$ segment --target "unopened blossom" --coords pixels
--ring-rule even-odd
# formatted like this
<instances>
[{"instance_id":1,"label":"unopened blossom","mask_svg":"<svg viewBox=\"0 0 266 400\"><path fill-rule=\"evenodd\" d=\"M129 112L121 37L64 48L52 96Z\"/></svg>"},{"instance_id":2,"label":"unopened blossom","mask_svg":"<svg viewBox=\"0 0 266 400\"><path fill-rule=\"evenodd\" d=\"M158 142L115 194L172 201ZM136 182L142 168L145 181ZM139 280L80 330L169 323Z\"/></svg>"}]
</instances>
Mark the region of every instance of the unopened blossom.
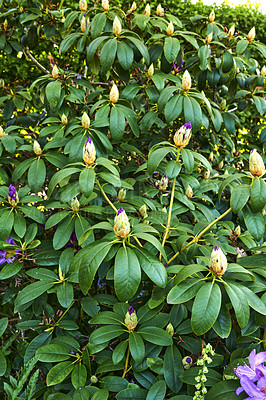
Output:
<instances>
[{"instance_id":1,"label":"unopened blossom","mask_svg":"<svg viewBox=\"0 0 266 400\"><path fill-rule=\"evenodd\" d=\"M130 331L134 330L137 325L138 321L137 320L137 316L133 307L131 305L128 309L128 310L125 317L125 321L124 321L127 328Z\"/></svg>"},{"instance_id":2,"label":"unopened blossom","mask_svg":"<svg viewBox=\"0 0 266 400\"><path fill-rule=\"evenodd\" d=\"M220 276L224 274L227 268L227 259L225 255L219 246L215 246L211 254L210 261L210 270L216 275Z\"/></svg>"},{"instance_id":3,"label":"unopened blossom","mask_svg":"<svg viewBox=\"0 0 266 400\"><path fill-rule=\"evenodd\" d=\"M90 119L87 113L85 112L84 112L81 119L81 123L83 128L88 129L89 129L90 125Z\"/></svg>"},{"instance_id":4,"label":"unopened blossom","mask_svg":"<svg viewBox=\"0 0 266 400\"><path fill-rule=\"evenodd\" d=\"M6 134L3 128L0 126L0 138L4 136L6 136Z\"/></svg>"},{"instance_id":5,"label":"unopened blossom","mask_svg":"<svg viewBox=\"0 0 266 400\"><path fill-rule=\"evenodd\" d=\"M96 156L96 152L95 147L90 136L89 136L83 148L83 159L85 163L89 166L94 163Z\"/></svg>"},{"instance_id":6,"label":"unopened blossom","mask_svg":"<svg viewBox=\"0 0 266 400\"><path fill-rule=\"evenodd\" d=\"M127 189L124 188L120 189L120 190L118 194L118 199L120 202L124 200L126 196L126 190Z\"/></svg>"},{"instance_id":7,"label":"unopened blossom","mask_svg":"<svg viewBox=\"0 0 266 400\"><path fill-rule=\"evenodd\" d=\"M215 19L215 14L214 10L212 10L209 16L209 21L212 23Z\"/></svg>"},{"instance_id":8,"label":"unopened blossom","mask_svg":"<svg viewBox=\"0 0 266 400\"><path fill-rule=\"evenodd\" d=\"M161 191L165 191L167 189L168 185L168 179L166 174L165 173L159 182L159 188Z\"/></svg>"},{"instance_id":9,"label":"unopened blossom","mask_svg":"<svg viewBox=\"0 0 266 400\"><path fill-rule=\"evenodd\" d=\"M188 91L191 87L192 83L191 82L191 77L187 69L184 73L182 80L182 86L183 90Z\"/></svg>"},{"instance_id":10,"label":"unopened blossom","mask_svg":"<svg viewBox=\"0 0 266 400\"><path fill-rule=\"evenodd\" d=\"M117 87L116 84L113 84L112 88L111 88L109 96L110 100L112 103L116 103L118 101L119 97L119 92Z\"/></svg>"},{"instance_id":11,"label":"unopened blossom","mask_svg":"<svg viewBox=\"0 0 266 400\"><path fill-rule=\"evenodd\" d=\"M79 211L79 208L80 204L76 196L71 200L71 207L72 211L77 212Z\"/></svg>"},{"instance_id":12,"label":"unopened blossom","mask_svg":"<svg viewBox=\"0 0 266 400\"><path fill-rule=\"evenodd\" d=\"M205 180L209 179L210 175L210 171L208 170L207 169L204 173L204 178Z\"/></svg>"},{"instance_id":13,"label":"unopened blossom","mask_svg":"<svg viewBox=\"0 0 266 400\"><path fill-rule=\"evenodd\" d=\"M169 333L169 334L172 338L174 334L174 328L172 324L170 322L166 327L166 332Z\"/></svg>"},{"instance_id":14,"label":"unopened blossom","mask_svg":"<svg viewBox=\"0 0 266 400\"><path fill-rule=\"evenodd\" d=\"M146 15L150 16L151 10L150 11L150 6L151 5L147 4L144 11L144 15Z\"/></svg>"},{"instance_id":15,"label":"unopened blossom","mask_svg":"<svg viewBox=\"0 0 266 400\"><path fill-rule=\"evenodd\" d=\"M187 199L191 199L193 196L193 191L190 185L188 185L185 191L185 195L189 198Z\"/></svg>"},{"instance_id":16,"label":"unopened blossom","mask_svg":"<svg viewBox=\"0 0 266 400\"><path fill-rule=\"evenodd\" d=\"M113 22L113 33L116 35L120 35L121 31L122 31L122 27L120 21L117 16L116 16Z\"/></svg>"},{"instance_id":17,"label":"unopened blossom","mask_svg":"<svg viewBox=\"0 0 266 400\"><path fill-rule=\"evenodd\" d=\"M109 9L109 0L102 0L102 7L104 11L108 11Z\"/></svg>"},{"instance_id":18,"label":"unopened blossom","mask_svg":"<svg viewBox=\"0 0 266 400\"><path fill-rule=\"evenodd\" d=\"M213 37L213 32L210 32L210 34L208 34L205 40L205 42L207 45L212 41Z\"/></svg>"},{"instance_id":19,"label":"unopened blossom","mask_svg":"<svg viewBox=\"0 0 266 400\"><path fill-rule=\"evenodd\" d=\"M254 40L256 32L255 31L255 27L253 27L249 32L247 36L247 40L250 42Z\"/></svg>"},{"instance_id":20,"label":"unopened blossom","mask_svg":"<svg viewBox=\"0 0 266 400\"><path fill-rule=\"evenodd\" d=\"M87 1L85 0L80 0L79 2L79 6L80 10L84 12L85 11L87 11Z\"/></svg>"},{"instance_id":21,"label":"unopened blossom","mask_svg":"<svg viewBox=\"0 0 266 400\"><path fill-rule=\"evenodd\" d=\"M40 145L35 139L33 145L33 150L36 155L40 155L42 154L42 150Z\"/></svg>"},{"instance_id":22,"label":"unopened blossom","mask_svg":"<svg viewBox=\"0 0 266 400\"><path fill-rule=\"evenodd\" d=\"M90 20L86 19L86 12L82 17L81 21L81 25L80 25L81 27L81 31L84 33L85 32L88 25L89 21Z\"/></svg>"},{"instance_id":23,"label":"unopened blossom","mask_svg":"<svg viewBox=\"0 0 266 400\"><path fill-rule=\"evenodd\" d=\"M13 207L15 207L19 201L19 200L16 188L12 185L9 186L8 196L8 200L9 204Z\"/></svg>"},{"instance_id":24,"label":"unopened blossom","mask_svg":"<svg viewBox=\"0 0 266 400\"><path fill-rule=\"evenodd\" d=\"M234 233L236 236L240 236L241 232L241 228L239 224L235 229L234 232Z\"/></svg>"},{"instance_id":25,"label":"unopened blossom","mask_svg":"<svg viewBox=\"0 0 266 400\"><path fill-rule=\"evenodd\" d=\"M183 148L187 146L189 142L191 135L192 131L191 122L186 122L182 127L177 130L174 136L174 142L177 148Z\"/></svg>"},{"instance_id":26,"label":"unopened blossom","mask_svg":"<svg viewBox=\"0 0 266 400\"><path fill-rule=\"evenodd\" d=\"M154 75L154 67L153 62L149 67L147 73L148 77L150 77Z\"/></svg>"},{"instance_id":27,"label":"unopened blossom","mask_svg":"<svg viewBox=\"0 0 266 400\"><path fill-rule=\"evenodd\" d=\"M185 62L183 59L180 65L178 65L176 61L174 61L172 71L175 73L177 73L181 71Z\"/></svg>"},{"instance_id":28,"label":"unopened blossom","mask_svg":"<svg viewBox=\"0 0 266 400\"><path fill-rule=\"evenodd\" d=\"M264 65L261 70L260 75L265 77L266 75L266 66Z\"/></svg>"},{"instance_id":29,"label":"unopened blossom","mask_svg":"<svg viewBox=\"0 0 266 400\"><path fill-rule=\"evenodd\" d=\"M0 250L0 265L2 265L5 263L13 263L16 257L17 257L17 253L19 252L19 249L15 249L13 250ZM16 245L16 244L13 238L9 236L6 240L6 244L7 243L11 245Z\"/></svg>"},{"instance_id":30,"label":"unopened blossom","mask_svg":"<svg viewBox=\"0 0 266 400\"><path fill-rule=\"evenodd\" d=\"M265 168L263 160L259 153L258 153L256 149L253 149L250 154L249 163L249 169L252 175L255 176L259 177L263 175L265 172Z\"/></svg>"},{"instance_id":31,"label":"unopened blossom","mask_svg":"<svg viewBox=\"0 0 266 400\"><path fill-rule=\"evenodd\" d=\"M62 124L67 125L68 121L68 120L67 116L63 113L61 117L61 120Z\"/></svg>"},{"instance_id":32,"label":"unopened blossom","mask_svg":"<svg viewBox=\"0 0 266 400\"><path fill-rule=\"evenodd\" d=\"M157 16L163 16L164 14L164 9L161 5L160 3L157 7L156 12Z\"/></svg>"},{"instance_id":33,"label":"unopened blossom","mask_svg":"<svg viewBox=\"0 0 266 400\"><path fill-rule=\"evenodd\" d=\"M117 215L114 220L114 231L116 235L117 236L121 238L125 239L130 232L130 225L128 217L122 207L118 210Z\"/></svg>"},{"instance_id":34,"label":"unopened blossom","mask_svg":"<svg viewBox=\"0 0 266 400\"><path fill-rule=\"evenodd\" d=\"M53 78L56 79L60 76L59 73L59 72L58 68L55 64L52 69L52 73L51 73Z\"/></svg>"},{"instance_id":35,"label":"unopened blossom","mask_svg":"<svg viewBox=\"0 0 266 400\"><path fill-rule=\"evenodd\" d=\"M182 361L183 366L185 370L190 368L193 362L192 358L188 356L187 356L183 358Z\"/></svg>"},{"instance_id":36,"label":"unopened blossom","mask_svg":"<svg viewBox=\"0 0 266 400\"><path fill-rule=\"evenodd\" d=\"M172 36L174 32L174 27L172 22L171 21L168 25L167 29L166 31L167 35Z\"/></svg>"},{"instance_id":37,"label":"unopened blossom","mask_svg":"<svg viewBox=\"0 0 266 400\"><path fill-rule=\"evenodd\" d=\"M228 31L228 35L227 33L228 37L232 37L234 35L235 31L235 25L232 25Z\"/></svg>"},{"instance_id":38,"label":"unopened blossom","mask_svg":"<svg viewBox=\"0 0 266 400\"><path fill-rule=\"evenodd\" d=\"M212 162L213 162L214 156L213 152L211 152L209 156L209 161Z\"/></svg>"},{"instance_id":39,"label":"unopened blossom","mask_svg":"<svg viewBox=\"0 0 266 400\"><path fill-rule=\"evenodd\" d=\"M146 204L144 204L140 207L139 212L139 213L142 218L146 218L147 216L147 208Z\"/></svg>"}]
</instances>

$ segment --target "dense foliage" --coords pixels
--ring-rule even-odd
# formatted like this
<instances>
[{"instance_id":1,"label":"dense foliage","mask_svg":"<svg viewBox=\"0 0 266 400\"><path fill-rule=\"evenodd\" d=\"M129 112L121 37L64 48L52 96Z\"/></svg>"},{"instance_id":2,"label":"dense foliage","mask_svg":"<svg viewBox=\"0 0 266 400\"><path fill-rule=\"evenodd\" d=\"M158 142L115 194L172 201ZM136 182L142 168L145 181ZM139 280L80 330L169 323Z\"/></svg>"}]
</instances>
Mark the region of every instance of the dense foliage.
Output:
<instances>
[{"instance_id":1,"label":"dense foliage","mask_svg":"<svg viewBox=\"0 0 266 400\"><path fill-rule=\"evenodd\" d=\"M90 9L85 0L79 2L79 10L48 2L20 1L16 2L3 1L0 7L0 44L4 57L16 58L19 53L31 72L24 71L27 81L12 72L1 80L0 97L1 116L0 139L0 251L1 306L0 333L2 339L0 355L0 397L10 400L125 399L225 400L244 399L248 382L246 366L236 377L233 368L249 359L257 384L252 393L260 391L261 379L256 370L265 360L255 352L262 352L266 337L265 252L266 185L264 161L266 100L264 91L266 68L256 60L265 60L266 46L258 40L253 26L240 33L230 26L226 30L214 14L184 17L166 12L161 6L151 9L149 5L123 10L105 0Z\"/></svg>"}]
</instances>

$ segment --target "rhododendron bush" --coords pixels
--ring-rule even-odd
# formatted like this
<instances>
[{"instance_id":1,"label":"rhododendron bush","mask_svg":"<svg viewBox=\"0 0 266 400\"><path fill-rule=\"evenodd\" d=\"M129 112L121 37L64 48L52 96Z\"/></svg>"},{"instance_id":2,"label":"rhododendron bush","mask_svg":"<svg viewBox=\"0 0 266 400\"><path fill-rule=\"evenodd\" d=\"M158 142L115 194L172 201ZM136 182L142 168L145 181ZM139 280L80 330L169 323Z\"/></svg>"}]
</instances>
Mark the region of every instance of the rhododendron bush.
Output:
<instances>
[{"instance_id":1,"label":"rhododendron bush","mask_svg":"<svg viewBox=\"0 0 266 400\"><path fill-rule=\"evenodd\" d=\"M237 26L223 27L215 17L215 10L209 15L182 19L182 15L173 15L161 5L156 8L142 3L120 8L106 0L94 4L81 0L79 4L4 0L0 6L0 41L1 57L11 61L18 56L36 76L34 81L22 81L15 71L11 83L5 83L5 75L0 80L0 259L1 298L0 318L0 395L2 399L81 400L122 399L229 400L249 398L265 399L266 388L265 367L266 356L265 233L266 197L264 144L266 131L265 68L255 60L265 58L266 46L257 40L255 28L250 26L246 32L239 32ZM251 115L247 127L240 123L245 112Z\"/></svg>"}]
</instances>

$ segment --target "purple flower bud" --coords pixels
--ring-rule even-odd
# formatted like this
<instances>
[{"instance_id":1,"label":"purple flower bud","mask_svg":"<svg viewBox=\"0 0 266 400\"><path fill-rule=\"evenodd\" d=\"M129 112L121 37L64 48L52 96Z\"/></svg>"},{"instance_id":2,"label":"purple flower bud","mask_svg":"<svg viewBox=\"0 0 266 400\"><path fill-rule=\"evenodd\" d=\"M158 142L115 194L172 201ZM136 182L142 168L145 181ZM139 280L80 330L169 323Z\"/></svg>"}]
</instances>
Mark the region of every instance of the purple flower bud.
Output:
<instances>
[{"instance_id":1,"label":"purple flower bud","mask_svg":"<svg viewBox=\"0 0 266 400\"><path fill-rule=\"evenodd\" d=\"M132 315L135 311L133 307L131 305L128 309L129 316L130 315Z\"/></svg>"},{"instance_id":2,"label":"purple flower bud","mask_svg":"<svg viewBox=\"0 0 266 400\"><path fill-rule=\"evenodd\" d=\"M77 79L82 79L82 78L81 74L78 74L76 78Z\"/></svg>"},{"instance_id":3,"label":"purple flower bud","mask_svg":"<svg viewBox=\"0 0 266 400\"><path fill-rule=\"evenodd\" d=\"M85 146L89 143L90 145L92 141L92 140L90 136L89 136L86 141Z\"/></svg>"},{"instance_id":4,"label":"purple flower bud","mask_svg":"<svg viewBox=\"0 0 266 400\"><path fill-rule=\"evenodd\" d=\"M189 365L192 361L191 357L187 357L186 360L186 361Z\"/></svg>"},{"instance_id":5,"label":"purple flower bud","mask_svg":"<svg viewBox=\"0 0 266 400\"><path fill-rule=\"evenodd\" d=\"M186 129L191 129L192 128L191 123L192 122L188 122L183 125Z\"/></svg>"},{"instance_id":6,"label":"purple flower bud","mask_svg":"<svg viewBox=\"0 0 266 400\"><path fill-rule=\"evenodd\" d=\"M215 251L218 251L219 250L219 246L216 245L214 248Z\"/></svg>"},{"instance_id":7,"label":"purple flower bud","mask_svg":"<svg viewBox=\"0 0 266 400\"><path fill-rule=\"evenodd\" d=\"M117 217L118 216L123 212L124 212L124 210L121 206L117 213Z\"/></svg>"}]
</instances>

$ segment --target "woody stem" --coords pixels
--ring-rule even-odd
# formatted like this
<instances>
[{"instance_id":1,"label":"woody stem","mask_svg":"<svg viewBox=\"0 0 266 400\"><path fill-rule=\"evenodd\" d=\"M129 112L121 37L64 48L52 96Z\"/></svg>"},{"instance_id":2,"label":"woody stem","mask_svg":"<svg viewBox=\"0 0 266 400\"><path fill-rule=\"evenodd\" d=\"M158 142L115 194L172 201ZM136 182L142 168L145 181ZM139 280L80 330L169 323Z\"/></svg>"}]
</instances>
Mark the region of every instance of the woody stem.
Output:
<instances>
[{"instance_id":1,"label":"woody stem","mask_svg":"<svg viewBox=\"0 0 266 400\"><path fill-rule=\"evenodd\" d=\"M96 178L96 183L100 190L102 194L105 199L109 204L115 212L116 214L118 211L111 201L109 199L103 189L98 180Z\"/></svg>"},{"instance_id":2,"label":"woody stem","mask_svg":"<svg viewBox=\"0 0 266 400\"><path fill-rule=\"evenodd\" d=\"M129 360L130 350L128 345L128 347L126 359L124 371L122 377L123 378L124 378L127 372L127 369Z\"/></svg>"}]
</instances>

